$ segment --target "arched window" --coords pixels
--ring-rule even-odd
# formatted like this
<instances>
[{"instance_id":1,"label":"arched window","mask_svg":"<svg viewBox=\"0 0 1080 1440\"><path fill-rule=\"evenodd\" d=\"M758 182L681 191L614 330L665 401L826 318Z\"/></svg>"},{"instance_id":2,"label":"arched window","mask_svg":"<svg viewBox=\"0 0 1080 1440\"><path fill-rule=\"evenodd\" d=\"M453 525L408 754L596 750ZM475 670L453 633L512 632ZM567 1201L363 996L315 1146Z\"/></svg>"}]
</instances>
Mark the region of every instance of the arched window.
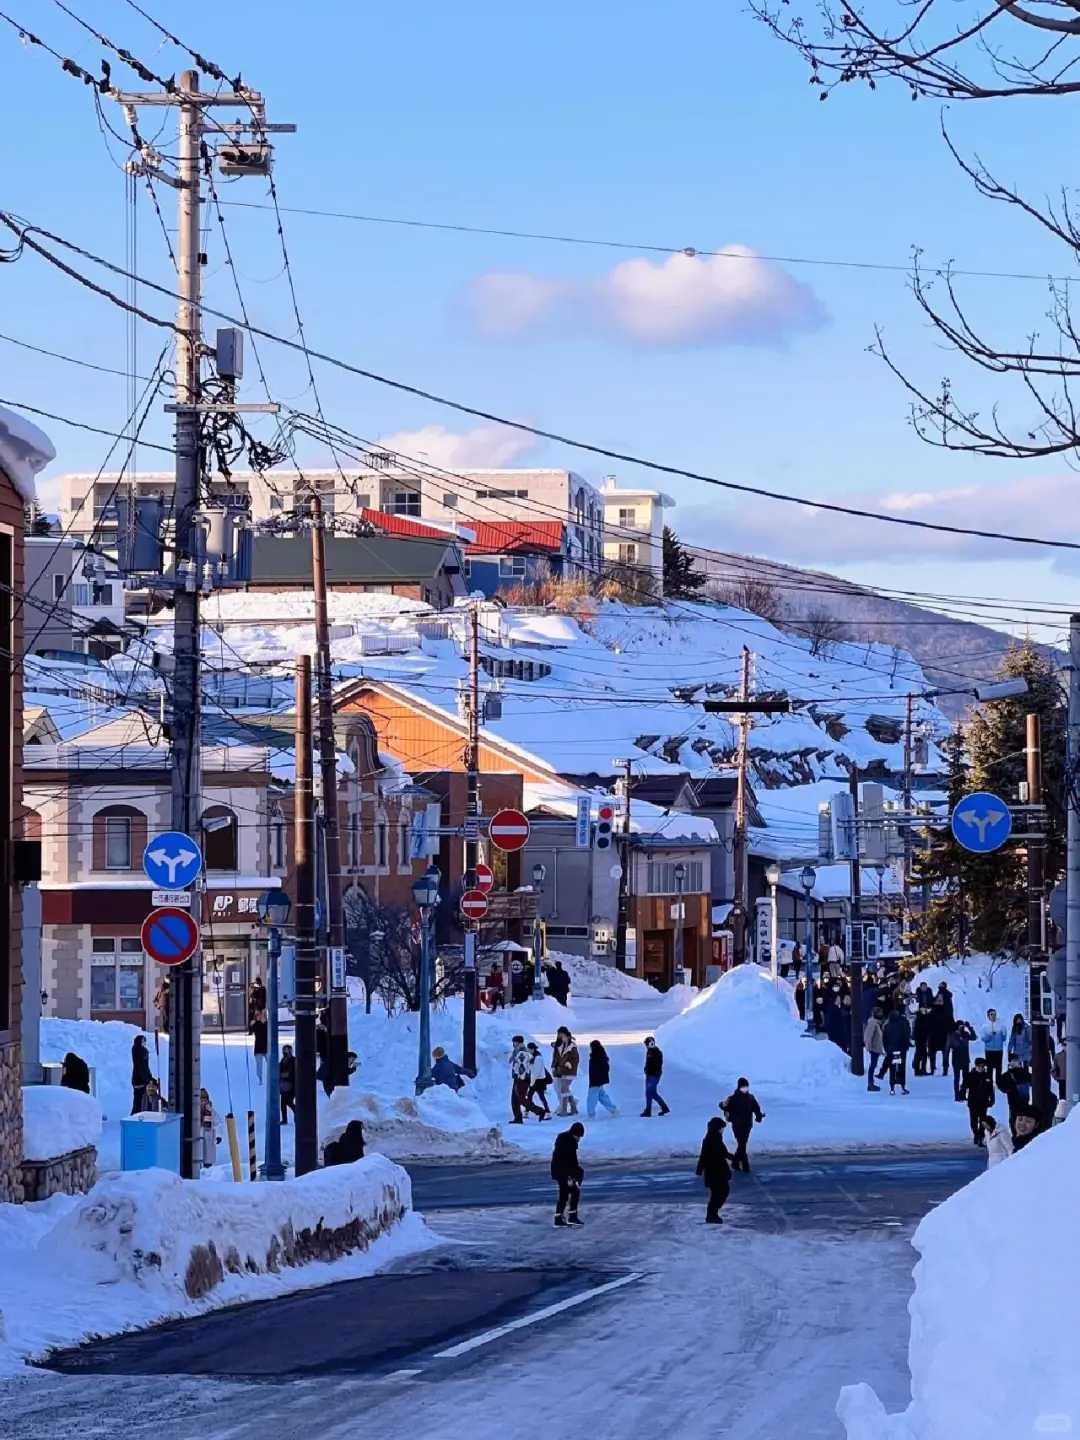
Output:
<instances>
[{"instance_id":1,"label":"arched window","mask_svg":"<svg viewBox=\"0 0 1080 1440\"><path fill-rule=\"evenodd\" d=\"M41 841L42 835L42 823L40 813L30 808L24 808L22 822L22 838L29 841Z\"/></svg>"},{"instance_id":2,"label":"arched window","mask_svg":"<svg viewBox=\"0 0 1080 1440\"><path fill-rule=\"evenodd\" d=\"M140 868L147 839L147 820L144 813L132 806L118 804L105 807L94 814L92 825L93 846L92 867L95 871L129 871Z\"/></svg>"},{"instance_id":3,"label":"arched window","mask_svg":"<svg viewBox=\"0 0 1080 1440\"><path fill-rule=\"evenodd\" d=\"M201 816L202 843L206 870L236 871L238 867L238 826L236 813L225 805L209 806Z\"/></svg>"}]
</instances>

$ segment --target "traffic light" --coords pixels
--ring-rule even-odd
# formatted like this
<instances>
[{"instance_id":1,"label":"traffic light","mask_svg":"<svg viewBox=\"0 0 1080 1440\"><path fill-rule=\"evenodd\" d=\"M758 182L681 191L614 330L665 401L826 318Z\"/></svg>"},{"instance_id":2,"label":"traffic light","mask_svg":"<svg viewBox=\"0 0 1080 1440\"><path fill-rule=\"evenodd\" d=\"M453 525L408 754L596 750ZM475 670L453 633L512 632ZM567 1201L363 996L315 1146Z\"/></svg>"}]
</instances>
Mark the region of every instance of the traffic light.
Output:
<instances>
[{"instance_id":1,"label":"traffic light","mask_svg":"<svg viewBox=\"0 0 1080 1440\"><path fill-rule=\"evenodd\" d=\"M608 803L604 803L599 806L597 813L597 820L594 833L594 842L596 850L605 850L611 847L614 817L615 813L614 806Z\"/></svg>"}]
</instances>

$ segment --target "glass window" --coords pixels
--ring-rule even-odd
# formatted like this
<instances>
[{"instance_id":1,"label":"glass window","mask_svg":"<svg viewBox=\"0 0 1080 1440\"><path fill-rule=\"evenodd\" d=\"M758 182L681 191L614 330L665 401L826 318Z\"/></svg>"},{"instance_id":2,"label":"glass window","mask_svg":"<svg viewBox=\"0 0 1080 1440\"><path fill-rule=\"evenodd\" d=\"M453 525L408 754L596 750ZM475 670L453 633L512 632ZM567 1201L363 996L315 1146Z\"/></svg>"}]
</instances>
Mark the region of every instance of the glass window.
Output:
<instances>
[{"instance_id":1,"label":"glass window","mask_svg":"<svg viewBox=\"0 0 1080 1440\"><path fill-rule=\"evenodd\" d=\"M634 508L620 508L618 514L618 522L620 527L631 528L636 525L636 512Z\"/></svg>"},{"instance_id":2,"label":"glass window","mask_svg":"<svg viewBox=\"0 0 1080 1440\"><path fill-rule=\"evenodd\" d=\"M636 544L620 544L618 548L618 555L620 562L627 564L636 564L638 557L638 548Z\"/></svg>"},{"instance_id":3,"label":"glass window","mask_svg":"<svg viewBox=\"0 0 1080 1440\"><path fill-rule=\"evenodd\" d=\"M105 857L106 869L131 869L131 821L129 817L110 816L105 819Z\"/></svg>"},{"instance_id":4,"label":"glass window","mask_svg":"<svg viewBox=\"0 0 1080 1440\"><path fill-rule=\"evenodd\" d=\"M523 578L526 574L527 564L525 556L501 556L499 562L499 573L501 578Z\"/></svg>"},{"instance_id":5,"label":"glass window","mask_svg":"<svg viewBox=\"0 0 1080 1440\"><path fill-rule=\"evenodd\" d=\"M683 866L684 876L681 888L683 893L700 893L703 888L703 864L700 860L679 862L665 861L649 861L647 868L647 893L654 895L665 895L678 893L680 887L676 884L675 867L677 863Z\"/></svg>"},{"instance_id":6,"label":"glass window","mask_svg":"<svg viewBox=\"0 0 1080 1440\"><path fill-rule=\"evenodd\" d=\"M385 820L379 820L376 829L377 851L377 865L381 868L387 866L387 844L388 840L387 829L387 824Z\"/></svg>"},{"instance_id":7,"label":"glass window","mask_svg":"<svg viewBox=\"0 0 1080 1440\"><path fill-rule=\"evenodd\" d=\"M282 869L285 865L285 828L284 819L278 815L273 822L273 858L272 862L275 869Z\"/></svg>"},{"instance_id":8,"label":"glass window","mask_svg":"<svg viewBox=\"0 0 1080 1440\"><path fill-rule=\"evenodd\" d=\"M419 491L413 490L395 490L392 495L391 502L388 508L390 513L401 516L420 517L420 503L421 499Z\"/></svg>"},{"instance_id":9,"label":"glass window","mask_svg":"<svg viewBox=\"0 0 1080 1440\"><path fill-rule=\"evenodd\" d=\"M104 583L94 582L92 589L92 604L98 606L111 606L113 602L113 588L111 583Z\"/></svg>"},{"instance_id":10,"label":"glass window","mask_svg":"<svg viewBox=\"0 0 1080 1440\"><path fill-rule=\"evenodd\" d=\"M118 1010L143 1010L143 969L141 965L137 968L130 965L121 965L118 971Z\"/></svg>"},{"instance_id":11,"label":"glass window","mask_svg":"<svg viewBox=\"0 0 1080 1440\"><path fill-rule=\"evenodd\" d=\"M95 954L102 953L112 954L115 947L115 940L110 937L94 937L92 940L92 950Z\"/></svg>"},{"instance_id":12,"label":"glass window","mask_svg":"<svg viewBox=\"0 0 1080 1440\"><path fill-rule=\"evenodd\" d=\"M403 867L408 866L410 862L410 829L408 820L403 819L400 823L399 830L399 865Z\"/></svg>"},{"instance_id":13,"label":"glass window","mask_svg":"<svg viewBox=\"0 0 1080 1440\"><path fill-rule=\"evenodd\" d=\"M110 1010L116 1009L115 996L115 985L116 969L110 960L103 964L98 962L91 965L91 1011Z\"/></svg>"},{"instance_id":14,"label":"glass window","mask_svg":"<svg viewBox=\"0 0 1080 1440\"><path fill-rule=\"evenodd\" d=\"M63 599L66 592L69 577L62 574L53 574L53 590L54 600L59 600Z\"/></svg>"},{"instance_id":15,"label":"glass window","mask_svg":"<svg viewBox=\"0 0 1080 1440\"><path fill-rule=\"evenodd\" d=\"M129 954L142 954L142 943L140 937L125 937L120 940L120 949L122 953Z\"/></svg>"},{"instance_id":16,"label":"glass window","mask_svg":"<svg viewBox=\"0 0 1080 1440\"><path fill-rule=\"evenodd\" d=\"M361 864L361 821L359 812L353 811L349 818L349 841L350 865L354 868L358 868Z\"/></svg>"}]
</instances>

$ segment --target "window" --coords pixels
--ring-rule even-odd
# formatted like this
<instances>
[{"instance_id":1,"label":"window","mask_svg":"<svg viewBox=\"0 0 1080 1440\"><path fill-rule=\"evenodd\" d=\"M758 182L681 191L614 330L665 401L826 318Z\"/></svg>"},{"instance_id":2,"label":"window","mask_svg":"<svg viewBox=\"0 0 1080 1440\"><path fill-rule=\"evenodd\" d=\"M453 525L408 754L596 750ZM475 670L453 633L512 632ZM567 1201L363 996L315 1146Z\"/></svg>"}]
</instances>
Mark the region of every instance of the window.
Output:
<instances>
[{"instance_id":1,"label":"window","mask_svg":"<svg viewBox=\"0 0 1080 1440\"><path fill-rule=\"evenodd\" d=\"M272 494L269 498L269 508L271 512L281 512L284 508L284 502L282 497L277 495Z\"/></svg>"},{"instance_id":2,"label":"window","mask_svg":"<svg viewBox=\"0 0 1080 1440\"><path fill-rule=\"evenodd\" d=\"M361 817L359 811L353 811L349 817L349 863L352 868L358 868L362 865L361 852Z\"/></svg>"},{"instance_id":3,"label":"window","mask_svg":"<svg viewBox=\"0 0 1080 1440\"><path fill-rule=\"evenodd\" d=\"M130 871L139 867L147 841L147 820L143 812L129 805L118 804L105 807L94 815L92 823L92 869L96 871Z\"/></svg>"},{"instance_id":4,"label":"window","mask_svg":"<svg viewBox=\"0 0 1080 1440\"><path fill-rule=\"evenodd\" d=\"M636 528L636 509L632 508L620 508L618 512L618 523L620 528Z\"/></svg>"},{"instance_id":5,"label":"window","mask_svg":"<svg viewBox=\"0 0 1080 1440\"><path fill-rule=\"evenodd\" d=\"M376 828L376 864L381 870L388 866L388 829L386 819L379 819Z\"/></svg>"},{"instance_id":6,"label":"window","mask_svg":"<svg viewBox=\"0 0 1080 1440\"><path fill-rule=\"evenodd\" d=\"M388 510L389 514L418 518L421 512L420 506L421 500L419 491L413 490L395 490L392 494Z\"/></svg>"},{"instance_id":7,"label":"window","mask_svg":"<svg viewBox=\"0 0 1080 1440\"><path fill-rule=\"evenodd\" d=\"M106 868L128 870L132 866L131 827L130 817L106 817L105 826L106 854Z\"/></svg>"},{"instance_id":8,"label":"window","mask_svg":"<svg viewBox=\"0 0 1080 1440\"><path fill-rule=\"evenodd\" d=\"M202 845L206 869L236 871L238 867L238 827L236 814L226 806L210 806L202 814Z\"/></svg>"},{"instance_id":9,"label":"window","mask_svg":"<svg viewBox=\"0 0 1080 1440\"><path fill-rule=\"evenodd\" d=\"M463 567L462 572L465 579L471 579L472 573L472 560L466 557L463 562Z\"/></svg>"},{"instance_id":10,"label":"window","mask_svg":"<svg viewBox=\"0 0 1080 1440\"><path fill-rule=\"evenodd\" d=\"M442 502L445 508L457 508L459 498L457 494L452 492L444 493Z\"/></svg>"},{"instance_id":11,"label":"window","mask_svg":"<svg viewBox=\"0 0 1080 1440\"><path fill-rule=\"evenodd\" d=\"M284 816L280 806L274 805L270 813L270 862L273 869L277 872L283 871L286 865L285 826Z\"/></svg>"},{"instance_id":12,"label":"window","mask_svg":"<svg viewBox=\"0 0 1080 1440\"><path fill-rule=\"evenodd\" d=\"M113 602L113 587L111 583L94 582L91 588L91 604L98 606L111 606Z\"/></svg>"},{"instance_id":13,"label":"window","mask_svg":"<svg viewBox=\"0 0 1080 1440\"><path fill-rule=\"evenodd\" d=\"M477 489L475 498L482 499L528 499L529 493L527 489Z\"/></svg>"},{"instance_id":14,"label":"window","mask_svg":"<svg viewBox=\"0 0 1080 1440\"><path fill-rule=\"evenodd\" d=\"M140 938L94 937L91 942L91 1012L143 1011L144 1007L144 961Z\"/></svg>"},{"instance_id":15,"label":"window","mask_svg":"<svg viewBox=\"0 0 1080 1440\"><path fill-rule=\"evenodd\" d=\"M665 895L678 893L679 888L676 883L675 874L675 867L677 863L682 865L685 873L681 889L683 893L701 893L703 889L703 862L699 860L674 862L670 861L649 860L647 868L647 879L646 890L649 895Z\"/></svg>"},{"instance_id":16,"label":"window","mask_svg":"<svg viewBox=\"0 0 1080 1440\"><path fill-rule=\"evenodd\" d=\"M525 556L502 556L499 560L499 572L500 578L522 578L526 576L527 570L527 564Z\"/></svg>"},{"instance_id":17,"label":"window","mask_svg":"<svg viewBox=\"0 0 1080 1440\"><path fill-rule=\"evenodd\" d=\"M54 574L52 578L53 580L53 594L54 600L58 601L63 599L66 593L68 584L70 577L60 574Z\"/></svg>"},{"instance_id":18,"label":"window","mask_svg":"<svg viewBox=\"0 0 1080 1440\"><path fill-rule=\"evenodd\" d=\"M371 495L366 493L355 493L354 497L357 509L371 509Z\"/></svg>"},{"instance_id":19,"label":"window","mask_svg":"<svg viewBox=\"0 0 1080 1440\"><path fill-rule=\"evenodd\" d=\"M638 546L632 542L627 544L620 544L618 547L618 558L621 563L631 565L636 565L638 558Z\"/></svg>"},{"instance_id":20,"label":"window","mask_svg":"<svg viewBox=\"0 0 1080 1440\"><path fill-rule=\"evenodd\" d=\"M406 868L410 865L410 827L408 818L402 818L399 824L399 867Z\"/></svg>"}]
</instances>

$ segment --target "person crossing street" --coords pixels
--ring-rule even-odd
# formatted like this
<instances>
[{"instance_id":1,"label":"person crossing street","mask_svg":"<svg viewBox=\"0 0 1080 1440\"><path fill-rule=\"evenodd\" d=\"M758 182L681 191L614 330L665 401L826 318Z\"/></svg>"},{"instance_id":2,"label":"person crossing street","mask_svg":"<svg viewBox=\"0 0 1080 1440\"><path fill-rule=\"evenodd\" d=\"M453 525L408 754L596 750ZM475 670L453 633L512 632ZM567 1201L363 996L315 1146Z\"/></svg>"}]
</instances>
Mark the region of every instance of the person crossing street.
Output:
<instances>
[{"instance_id":1,"label":"person crossing street","mask_svg":"<svg viewBox=\"0 0 1080 1440\"><path fill-rule=\"evenodd\" d=\"M875 1006L864 1027L863 1041L869 1057L867 1071L868 1080L867 1087L868 1091L877 1091L881 1087L875 1083L877 1072L885 1073L885 1051L882 1022L883 1014L880 1008Z\"/></svg>"},{"instance_id":2,"label":"person crossing street","mask_svg":"<svg viewBox=\"0 0 1080 1440\"><path fill-rule=\"evenodd\" d=\"M645 1088L645 1107L641 1113L643 1117L651 1118L653 1101L659 1104L661 1117L668 1114L670 1108L660 1095L658 1088L663 1069L663 1053L657 1045L654 1037L650 1036L645 1039L644 1044L646 1053L644 1066Z\"/></svg>"},{"instance_id":3,"label":"person crossing street","mask_svg":"<svg viewBox=\"0 0 1080 1440\"><path fill-rule=\"evenodd\" d=\"M584 1173L578 1154L578 1146L585 1133L585 1126L579 1120L557 1136L553 1148L550 1171L552 1178L558 1186L558 1192L554 1223L557 1228L582 1224L578 1213Z\"/></svg>"},{"instance_id":4,"label":"person crossing street","mask_svg":"<svg viewBox=\"0 0 1080 1440\"><path fill-rule=\"evenodd\" d=\"M696 1173L702 1178L709 1193L706 1215L706 1224L723 1224L720 1211L729 1196L730 1187L732 1154L727 1150L723 1137L724 1121L719 1117L713 1117L708 1121L706 1134L702 1143Z\"/></svg>"},{"instance_id":5,"label":"person crossing street","mask_svg":"<svg viewBox=\"0 0 1080 1440\"><path fill-rule=\"evenodd\" d=\"M748 1174L750 1170L747 1145L755 1121L760 1122L765 1118L756 1098L750 1090L749 1081L746 1077L739 1077L735 1091L722 1103L720 1107L730 1123L737 1143L734 1158L734 1168Z\"/></svg>"}]
</instances>

